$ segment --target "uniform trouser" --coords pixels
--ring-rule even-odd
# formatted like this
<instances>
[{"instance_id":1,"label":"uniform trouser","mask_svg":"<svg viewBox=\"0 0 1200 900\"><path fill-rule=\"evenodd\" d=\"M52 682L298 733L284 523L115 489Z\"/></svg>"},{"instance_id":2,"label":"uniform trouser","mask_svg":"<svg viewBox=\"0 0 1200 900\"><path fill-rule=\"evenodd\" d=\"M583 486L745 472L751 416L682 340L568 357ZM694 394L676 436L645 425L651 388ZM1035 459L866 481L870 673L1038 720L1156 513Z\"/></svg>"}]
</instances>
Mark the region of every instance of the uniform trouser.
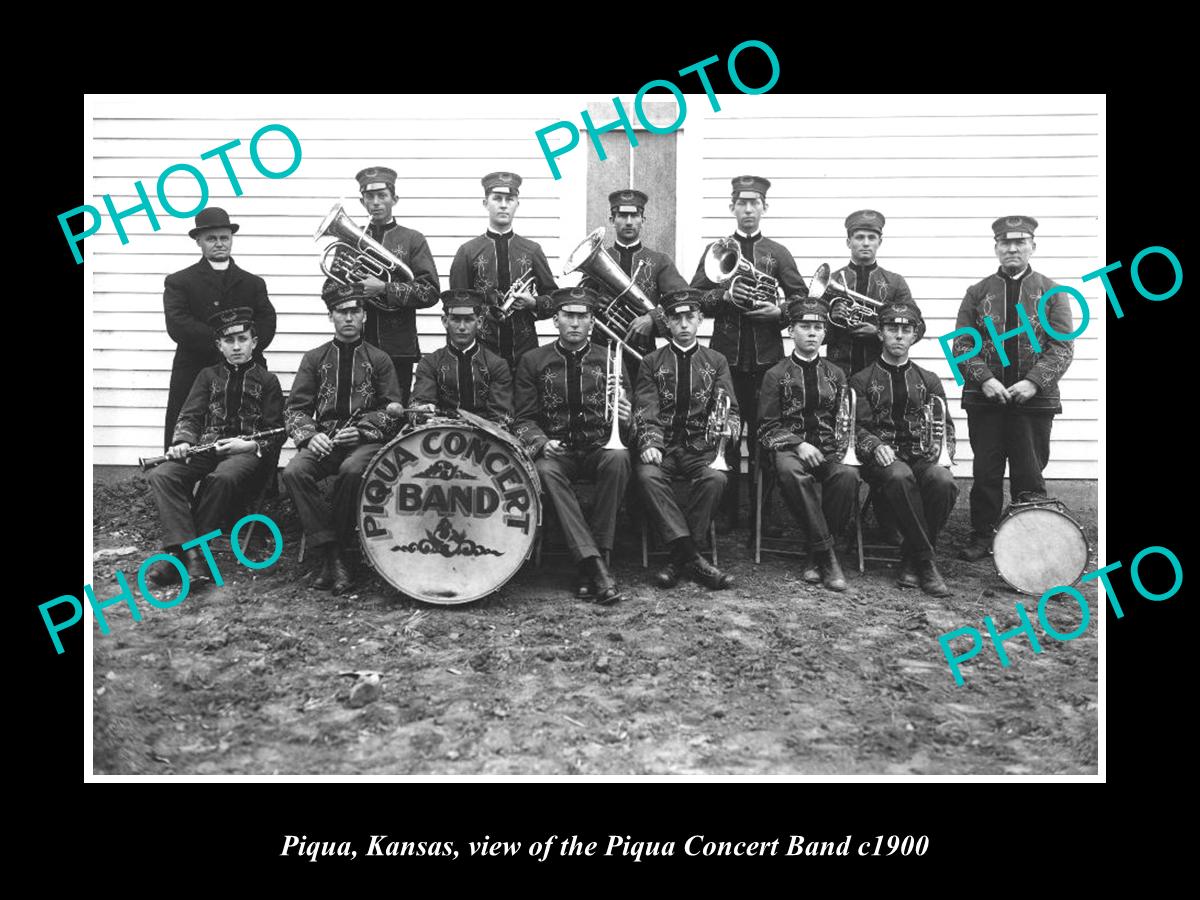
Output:
<instances>
[{"instance_id":1,"label":"uniform trouser","mask_svg":"<svg viewBox=\"0 0 1200 900\"><path fill-rule=\"evenodd\" d=\"M396 372L400 390L401 403L406 407L409 403L413 378L414 362L411 358L391 357Z\"/></svg>"},{"instance_id":2,"label":"uniform trouser","mask_svg":"<svg viewBox=\"0 0 1200 900\"><path fill-rule=\"evenodd\" d=\"M733 370L731 376L738 405L739 415L746 434L747 445L750 455L747 468L750 495L753 503L753 487L755 475L755 461L753 449L758 445L758 396L766 369L749 372ZM725 456L730 469L728 508L736 513L741 467L740 435L733 435L727 440ZM769 501L774 489L774 472L770 466L764 466L763 504L769 508ZM755 512L752 504L750 513L753 521Z\"/></svg>"},{"instance_id":3,"label":"uniform trouser","mask_svg":"<svg viewBox=\"0 0 1200 900\"><path fill-rule=\"evenodd\" d=\"M973 484L970 496L972 528L977 535L991 536L999 521L1003 503L1003 482L1006 460L1010 470L1010 493L1013 498L1026 491L1045 493L1045 483L1042 473L1049 460L1051 429L1055 413L1050 411L1035 412L1002 407L997 409L967 409L970 441L973 453Z\"/></svg>"},{"instance_id":4,"label":"uniform trouser","mask_svg":"<svg viewBox=\"0 0 1200 900\"><path fill-rule=\"evenodd\" d=\"M221 527L239 499L244 497L255 476L266 463L256 453L246 452L220 458L212 454L195 455L186 463L176 460L170 460L150 470L147 476L157 509L164 535L163 546L179 545ZM192 509L192 493L194 484L205 478L194 515Z\"/></svg>"},{"instance_id":5,"label":"uniform trouser","mask_svg":"<svg viewBox=\"0 0 1200 900\"><path fill-rule=\"evenodd\" d=\"M810 551L830 550L834 545L834 535L843 533L858 497L859 474L856 468L828 460L815 467L810 467L800 460L794 448L774 451L774 466L784 500L795 517L806 529Z\"/></svg>"},{"instance_id":6,"label":"uniform trouser","mask_svg":"<svg viewBox=\"0 0 1200 900\"><path fill-rule=\"evenodd\" d=\"M712 516L719 502L726 483L726 473L708 467L715 457L715 450L694 451L679 444L662 450L662 465L637 463L636 475L648 516L655 525L664 544L689 535L699 543L706 541ZM691 482L691 492L684 510L680 510L671 482L676 476Z\"/></svg>"},{"instance_id":7,"label":"uniform trouser","mask_svg":"<svg viewBox=\"0 0 1200 900\"><path fill-rule=\"evenodd\" d=\"M382 443L370 442L349 448L339 447L322 459L307 446L298 452L283 472L282 480L297 509L309 544L316 547L337 541L343 547L354 533L356 525L356 509L363 473L371 459L382 447ZM319 482L327 476L334 476L332 510L325 504Z\"/></svg>"},{"instance_id":8,"label":"uniform trouser","mask_svg":"<svg viewBox=\"0 0 1200 900\"><path fill-rule=\"evenodd\" d=\"M562 528L572 560L577 563L586 558L598 556L613 546L617 514L631 475L630 451L597 449L569 452L565 455L553 458L542 456L535 462L543 487L553 506ZM571 483L580 478L593 478L596 483L595 501L589 518L585 519Z\"/></svg>"},{"instance_id":9,"label":"uniform trouser","mask_svg":"<svg viewBox=\"0 0 1200 900\"><path fill-rule=\"evenodd\" d=\"M885 497L903 538L901 555L916 561L934 558L938 534L953 510L958 494L958 488L949 469L926 460L905 461L898 459L886 467L866 463L861 470L862 478Z\"/></svg>"}]
</instances>

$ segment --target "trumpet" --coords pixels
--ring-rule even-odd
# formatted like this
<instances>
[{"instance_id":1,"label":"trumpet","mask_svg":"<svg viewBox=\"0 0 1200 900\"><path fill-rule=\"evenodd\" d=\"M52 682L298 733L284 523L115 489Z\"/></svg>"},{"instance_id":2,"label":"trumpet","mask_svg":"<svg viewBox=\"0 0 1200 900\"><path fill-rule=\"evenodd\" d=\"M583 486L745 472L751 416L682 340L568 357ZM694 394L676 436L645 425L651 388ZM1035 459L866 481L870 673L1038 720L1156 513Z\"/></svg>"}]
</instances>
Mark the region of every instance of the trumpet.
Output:
<instances>
[{"instance_id":1,"label":"trumpet","mask_svg":"<svg viewBox=\"0 0 1200 900\"><path fill-rule=\"evenodd\" d=\"M946 437L946 429L947 413L946 402L942 397L934 395L927 404L923 405L921 411L921 426L918 438L920 452L924 457L929 455L935 444L938 448L937 455L937 465L949 468L954 466L954 461L950 455Z\"/></svg>"},{"instance_id":2,"label":"trumpet","mask_svg":"<svg viewBox=\"0 0 1200 900\"><path fill-rule=\"evenodd\" d=\"M750 310L756 301L777 302L780 291L778 280L760 271L742 255L738 242L732 236L716 240L705 253L703 264L706 279L716 284L726 284L731 296L735 285L744 277L752 282L750 289L754 300L749 306L733 301L739 308Z\"/></svg>"},{"instance_id":3,"label":"trumpet","mask_svg":"<svg viewBox=\"0 0 1200 900\"><path fill-rule=\"evenodd\" d=\"M827 298L831 305L829 317L831 322L845 328L854 328L868 321L873 321L884 304L865 295L848 288L842 281L832 281L829 263L824 263L819 266L814 275L809 290L809 296L815 299Z\"/></svg>"},{"instance_id":4,"label":"trumpet","mask_svg":"<svg viewBox=\"0 0 1200 900\"><path fill-rule=\"evenodd\" d=\"M841 461L843 465L858 467L862 466L856 452L855 422L856 412L856 396L854 390L847 385L846 391L843 393L836 422L836 439L839 444L843 436L847 436L847 449Z\"/></svg>"},{"instance_id":5,"label":"trumpet","mask_svg":"<svg viewBox=\"0 0 1200 900\"><path fill-rule=\"evenodd\" d=\"M727 439L731 436L731 429L729 425L729 414L731 402L727 392L723 387L717 387L714 393L713 408L709 415L705 434L706 442L710 444L717 443L717 453L708 468L719 471L729 471L729 466L724 457Z\"/></svg>"},{"instance_id":6,"label":"trumpet","mask_svg":"<svg viewBox=\"0 0 1200 900\"><path fill-rule=\"evenodd\" d=\"M323 252L319 266L325 275L341 285L359 284L369 276L384 281L412 282L415 277L413 272L405 263L354 223L345 212L342 204L338 201L313 235L316 242L326 237L337 238Z\"/></svg>"},{"instance_id":7,"label":"trumpet","mask_svg":"<svg viewBox=\"0 0 1200 900\"><path fill-rule=\"evenodd\" d=\"M182 461L186 462L193 456L213 452L220 440L206 444L202 444L189 447L184 453ZM239 436L243 440L257 440L269 438L286 432L284 426ZM139 458L138 464L143 472L168 461L171 457L165 454L160 456Z\"/></svg>"},{"instance_id":8,"label":"trumpet","mask_svg":"<svg viewBox=\"0 0 1200 900\"><path fill-rule=\"evenodd\" d=\"M509 319L516 310L513 307L517 295L528 290L535 296L537 295L537 287L534 272L530 269L511 284L500 304L488 307L489 314L495 319L501 321Z\"/></svg>"},{"instance_id":9,"label":"trumpet","mask_svg":"<svg viewBox=\"0 0 1200 900\"><path fill-rule=\"evenodd\" d=\"M609 439L604 450L622 450L626 449L620 437L620 426L619 403L624 394L623 386L621 381L623 355L615 344L606 355L606 379L605 412L606 419L611 419L611 427Z\"/></svg>"}]
</instances>

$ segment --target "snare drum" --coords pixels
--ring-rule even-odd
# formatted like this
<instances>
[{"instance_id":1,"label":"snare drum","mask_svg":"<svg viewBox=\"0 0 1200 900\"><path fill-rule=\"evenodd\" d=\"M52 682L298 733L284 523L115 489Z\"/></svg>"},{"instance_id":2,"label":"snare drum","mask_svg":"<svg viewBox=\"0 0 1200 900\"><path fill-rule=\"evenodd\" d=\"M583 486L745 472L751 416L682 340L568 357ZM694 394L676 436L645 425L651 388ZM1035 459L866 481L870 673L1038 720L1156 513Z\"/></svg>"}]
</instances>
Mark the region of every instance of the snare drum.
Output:
<instances>
[{"instance_id":1,"label":"snare drum","mask_svg":"<svg viewBox=\"0 0 1200 900\"><path fill-rule=\"evenodd\" d=\"M487 596L505 584L531 554L541 521L540 484L534 465L514 438L485 420L454 416L431 419L397 436L375 455L365 471L356 514L364 556L382 577L404 594L429 603L448 605L465 603Z\"/></svg>"},{"instance_id":2,"label":"snare drum","mask_svg":"<svg viewBox=\"0 0 1200 900\"><path fill-rule=\"evenodd\" d=\"M1032 503L1012 504L1000 520L993 540L993 560L999 576L1018 592L1039 597L1052 587L1074 585L1086 570L1089 558L1089 548L1083 529L1059 501L1051 499Z\"/></svg>"}]
</instances>

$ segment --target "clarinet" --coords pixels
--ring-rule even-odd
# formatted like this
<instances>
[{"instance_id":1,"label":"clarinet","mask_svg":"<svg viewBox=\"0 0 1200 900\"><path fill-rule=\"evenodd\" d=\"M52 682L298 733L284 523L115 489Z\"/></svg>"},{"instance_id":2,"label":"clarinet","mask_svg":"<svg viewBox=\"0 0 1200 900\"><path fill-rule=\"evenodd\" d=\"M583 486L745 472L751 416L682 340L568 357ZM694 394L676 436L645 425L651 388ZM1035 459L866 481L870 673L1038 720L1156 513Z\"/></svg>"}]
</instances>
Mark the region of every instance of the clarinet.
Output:
<instances>
[{"instance_id":1,"label":"clarinet","mask_svg":"<svg viewBox=\"0 0 1200 900\"><path fill-rule=\"evenodd\" d=\"M186 461L195 455L212 452L220 441L225 439L219 439L218 441L189 447L185 452L181 461ZM283 426L276 428L257 432L247 435L238 436L243 440L257 440L269 438L287 432ZM167 461L172 458L165 454L160 456L139 458L138 463L143 472Z\"/></svg>"}]
</instances>

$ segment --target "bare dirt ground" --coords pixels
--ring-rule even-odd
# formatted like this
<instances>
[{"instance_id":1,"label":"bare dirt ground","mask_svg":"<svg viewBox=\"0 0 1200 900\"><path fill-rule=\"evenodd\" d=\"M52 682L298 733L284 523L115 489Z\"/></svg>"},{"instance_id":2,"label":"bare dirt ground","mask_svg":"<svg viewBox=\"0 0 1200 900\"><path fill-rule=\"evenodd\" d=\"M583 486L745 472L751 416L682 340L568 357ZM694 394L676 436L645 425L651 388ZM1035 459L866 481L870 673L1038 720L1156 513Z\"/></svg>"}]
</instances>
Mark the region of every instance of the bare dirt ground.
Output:
<instances>
[{"instance_id":1,"label":"bare dirt ground","mask_svg":"<svg viewBox=\"0 0 1200 900\"><path fill-rule=\"evenodd\" d=\"M300 534L291 501L279 496L265 510L284 531L284 554L260 574L239 566L222 537L216 557L227 584L195 591L170 611L144 607L142 623L113 606L108 637L94 627L94 771L98 774L611 774L1088 774L1097 772L1097 608L1094 584L1084 586L1093 619L1083 637L1061 644L1040 634L1043 652L1035 656L1025 637L1007 643L1013 665L1003 669L989 646L964 667L966 685L955 686L936 637L992 614L1001 630L1017 625L1014 603L1020 599L1036 618L1036 600L1009 591L990 566L945 559L941 567L955 593L943 600L893 586L894 568L871 562L861 577L841 551L851 590L839 596L801 582L797 558L768 556L756 567L743 530L720 540L721 564L738 578L734 589L715 593L686 581L670 592L651 587L629 527L622 527L613 567L630 599L607 609L572 598L572 568L563 556L547 556L540 571L531 562L497 594L464 607L430 607L406 598L361 566L358 591L342 598L309 588L313 559L297 564ZM138 564L158 548L156 514L141 475L95 490L95 550L135 546L139 552L96 562L93 584L100 599L115 594L114 568L135 577ZM338 673L367 670L382 672L381 694L359 709L348 705L353 679ZM954 549L968 530L965 491L941 544ZM1056 603L1050 618L1061 633L1080 621L1073 603ZM1094 548L1096 509L1075 509Z\"/></svg>"}]
</instances>

